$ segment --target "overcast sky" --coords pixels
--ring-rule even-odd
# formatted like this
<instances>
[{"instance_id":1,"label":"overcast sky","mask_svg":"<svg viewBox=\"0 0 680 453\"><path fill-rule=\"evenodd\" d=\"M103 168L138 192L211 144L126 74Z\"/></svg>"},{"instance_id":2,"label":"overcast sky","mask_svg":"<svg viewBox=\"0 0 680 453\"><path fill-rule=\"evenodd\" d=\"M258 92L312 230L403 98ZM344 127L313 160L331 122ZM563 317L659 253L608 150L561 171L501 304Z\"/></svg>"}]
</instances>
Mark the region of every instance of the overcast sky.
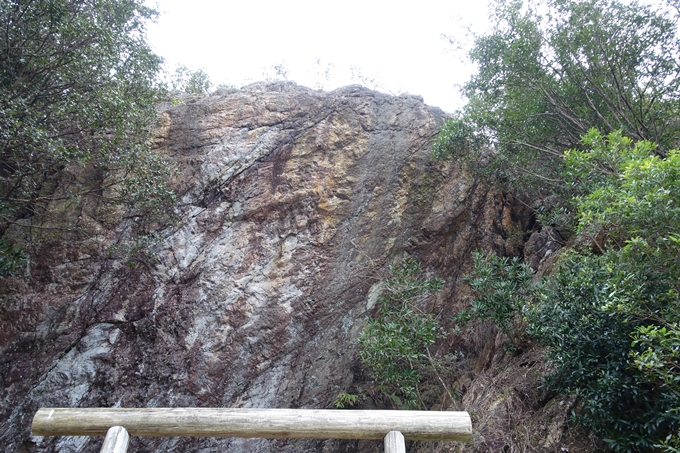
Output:
<instances>
[{"instance_id":1,"label":"overcast sky","mask_svg":"<svg viewBox=\"0 0 680 453\"><path fill-rule=\"evenodd\" d=\"M400 2L377 0L310 1L300 0L158 0L157 7L161 13L158 22L149 27L149 40L155 51L166 59L170 68L180 63L192 69L204 69L214 82L238 86L276 76L275 66L282 66L289 79L306 86L329 90L340 86L357 83L397 94L404 92L423 96L426 103L452 112L462 103L455 85L468 79L473 69L442 35L465 36L462 25L474 24L477 30L486 22L486 0L462 1L421 0L417 2Z\"/></svg>"}]
</instances>

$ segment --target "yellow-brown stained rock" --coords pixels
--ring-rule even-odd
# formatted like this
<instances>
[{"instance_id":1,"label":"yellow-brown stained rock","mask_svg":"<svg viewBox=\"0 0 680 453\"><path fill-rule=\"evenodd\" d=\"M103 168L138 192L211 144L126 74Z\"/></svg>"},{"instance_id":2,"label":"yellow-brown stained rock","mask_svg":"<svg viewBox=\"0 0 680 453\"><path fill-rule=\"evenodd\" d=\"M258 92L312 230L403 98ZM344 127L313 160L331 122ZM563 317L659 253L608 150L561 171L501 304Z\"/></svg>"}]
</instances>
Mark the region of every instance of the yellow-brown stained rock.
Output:
<instances>
[{"instance_id":1,"label":"yellow-brown stained rock","mask_svg":"<svg viewBox=\"0 0 680 453\"><path fill-rule=\"evenodd\" d=\"M430 142L447 115L412 96L391 96L354 86L328 92L315 91L289 83L251 85L240 90L220 90L208 97L187 96L177 105L167 105L152 143L159 152L178 162L179 224L162 229L157 259L131 265L105 256L78 261L66 258L85 248L85 243L47 244L26 280L8 279L1 283L0 365L3 393L0 403L0 451L97 451L97 446L76 438L30 438L29 425L36 408L69 406L327 408L355 379L357 339L363 326L370 289L386 275L388 264L409 254L422 262L426 272L446 278L445 290L434 301L444 319L468 302L469 295L461 280L470 267L470 252L480 247L505 254L508 232L525 220L511 199L471 179L457 164L430 161ZM303 451L320 449L320 441L279 442L223 439L132 439L134 451ZM126 220L102 233L100 240L110 245L126 238Z\"/></svg>"}]
</instances>

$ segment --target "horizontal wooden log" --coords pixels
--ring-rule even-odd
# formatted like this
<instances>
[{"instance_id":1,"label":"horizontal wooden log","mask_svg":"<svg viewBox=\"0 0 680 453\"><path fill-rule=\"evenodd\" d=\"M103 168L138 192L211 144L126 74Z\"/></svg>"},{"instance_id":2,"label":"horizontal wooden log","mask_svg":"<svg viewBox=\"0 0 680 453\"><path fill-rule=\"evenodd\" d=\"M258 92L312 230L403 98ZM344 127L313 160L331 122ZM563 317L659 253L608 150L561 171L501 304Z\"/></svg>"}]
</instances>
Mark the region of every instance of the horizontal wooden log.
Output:
<instances>
[{"instance_id":1,"label":"horizontal wooden log","mask_svg":"<svg viewBox=\"0 0 680 453\"><path fill-rule=\"evenodd\" d=\"M41 408L34 417L32 427L33 436L102 436L113 426L122 426L133 436L243 437L256 438L291 438L382 439L389 431L400 431L406 439L429 440L447 440L468 441L471 436L471 422L468 412L427 411L353 410L273 409L226 408Z\"/></svg>"}]
</instances>

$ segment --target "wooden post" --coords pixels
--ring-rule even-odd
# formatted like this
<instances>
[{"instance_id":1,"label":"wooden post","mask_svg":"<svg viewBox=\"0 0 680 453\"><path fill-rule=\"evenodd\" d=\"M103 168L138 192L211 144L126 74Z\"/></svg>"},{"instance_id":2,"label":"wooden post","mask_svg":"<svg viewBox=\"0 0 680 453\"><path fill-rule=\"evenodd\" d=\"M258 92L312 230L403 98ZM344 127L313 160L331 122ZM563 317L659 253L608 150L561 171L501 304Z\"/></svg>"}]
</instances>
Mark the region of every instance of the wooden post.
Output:
<instances>
[{"instance_id":1,"label":"wooden post","mask_svg":"<svg viewBox=\"0 0 680 453\"><path fill-rule=\"evenodd\" d=\"M355 439L369 439L382 440L389 431L399 431L406 439L427 440L447 440L466 441L470 439L472 430L469 414L465 412L433 411L343 410L220 408L149 408L145 409L105 408L42 408L35 415L32 426L33 435L42 436L102 436L113 426L124 426L131 436L193 436L216 437Z\"/></svg>"},{"instance_id":2,"label":"wooden post","mask_svg":"<svg viewBox=\"0 0 680 453\"><path fill-rule=\"evenodd\" d=\"M129 434L123 426L114 426L109 429L108 430L103 444L100 453L126 453L130 438Z\"/></svg>"},{"instance_id":3,"label":"wooden post","mask_svg":"<svg viewBox=\"0 0 680 453\"><path fill-rule=\"evenodd\" d=\"M406 453L405 448L405 440L403 435L398 431L390 431L384 438L384 453Z\"/></svg>"}]
</instances>

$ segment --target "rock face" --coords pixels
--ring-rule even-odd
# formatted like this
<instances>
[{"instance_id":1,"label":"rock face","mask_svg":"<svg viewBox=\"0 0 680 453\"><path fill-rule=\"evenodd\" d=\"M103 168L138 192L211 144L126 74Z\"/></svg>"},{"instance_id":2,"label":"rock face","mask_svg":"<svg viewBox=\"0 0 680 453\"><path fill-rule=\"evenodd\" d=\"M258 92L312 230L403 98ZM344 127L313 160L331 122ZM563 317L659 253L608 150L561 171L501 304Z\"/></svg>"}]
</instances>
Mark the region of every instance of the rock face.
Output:
<instances>
[{"instance_id":1,"label":"rock face","mask_svg":"<svg viewBox=\"0 0 680 453\"><path fill-rule=\"evenodd\" d=\"M539 231L532 234L524 247L524 262L528 264L534 271L538 271L543 263L554 255L552 254L564 246L565 240L556 228L549 226L545 226Z\"/></svg>"},{"instance_id":2,"label":"rock face","mask_svg":"<svg viewBox=\"0 0 680 453\"><path fill-rule=\"evenodd\" d=\"M350 86L328 93L310 90L287 82L218 91L209 97L190 97L163 112L154 143L159 151L179 163L180 173L176 186L181 196L178 226L162 231L156 259L126 266L124 261L97 252L103 244L115 244L126 232L97 210L80 212L100 231L94 239L46 242L24 277L1 280L0 380L0 450L10 452L98 452L102 441L85 437L31 438L30 420L40 406L331 408L337 394L348 389L357 378L357 338L374 303L377 285L386 275L387 265L412 255L428 273L446 278L446 285L434 303L445 318L469 299L461 278L470 267L470 252L480 247L509 255L522 253L516 233L527 227L527 218L508 196L492 191L469 178L456 165L430 161L430 143L445 115L412 96L394 97ZM374 448L355 441L158 438L134 438L129 451L184 452L354 451Z\"/></svg>"}]
</instances>

